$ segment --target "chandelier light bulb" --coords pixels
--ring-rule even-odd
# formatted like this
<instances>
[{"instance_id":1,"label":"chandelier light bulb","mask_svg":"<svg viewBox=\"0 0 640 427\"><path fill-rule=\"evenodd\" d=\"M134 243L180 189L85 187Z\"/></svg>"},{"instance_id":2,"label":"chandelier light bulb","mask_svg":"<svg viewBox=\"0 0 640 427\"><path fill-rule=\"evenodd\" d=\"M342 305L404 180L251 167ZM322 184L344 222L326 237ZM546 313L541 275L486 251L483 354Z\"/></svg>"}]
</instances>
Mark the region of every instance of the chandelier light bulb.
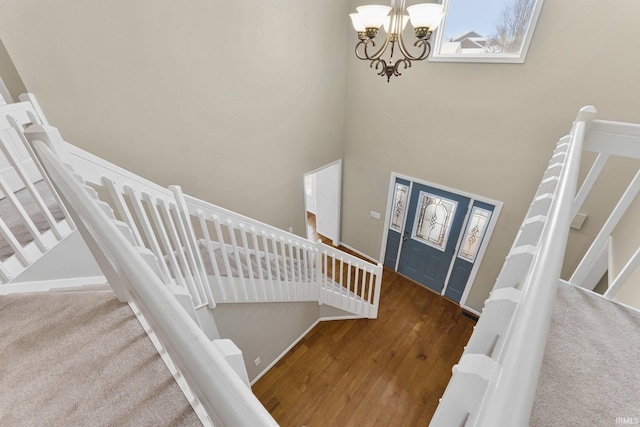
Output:
<instances>
[{"instance_id":1,"label":"chandelier light bulb","mask_svg":"<svg viewBox=\"0 0 640 427\"><path fill-rule=\"evenodd\" d=\"M352 13L348 16L350 16L354 29L359 33L361 32L365 32L366 28L362 21L361 17L359 13Z\"/></svg>"},{"instance_id":2,"label":"chandelier light bulb","mask_svg":"<svg viewBox=\"0 0 640 427\"><path fill-rule=\"evenodd\" d=\"M365 28L372 28L379 29L387 19L388 15L392 8L388 6L374 5L366 5L355 8L360 16L361 21Z\"/></svg>"},{"instance_id":3,"label":"chandelier light bulb","mask_svg":"<svg viewBox=\"0 0 640 427\"><path fill-rule=\"evenodd\" d=\"M444 16L443 10L443 6L439 4L429 3L424 3L406 7L410 17L411 23L414 28L428 28L428 30L432 32L438 27Z\"/></svg>"}]
</instances>

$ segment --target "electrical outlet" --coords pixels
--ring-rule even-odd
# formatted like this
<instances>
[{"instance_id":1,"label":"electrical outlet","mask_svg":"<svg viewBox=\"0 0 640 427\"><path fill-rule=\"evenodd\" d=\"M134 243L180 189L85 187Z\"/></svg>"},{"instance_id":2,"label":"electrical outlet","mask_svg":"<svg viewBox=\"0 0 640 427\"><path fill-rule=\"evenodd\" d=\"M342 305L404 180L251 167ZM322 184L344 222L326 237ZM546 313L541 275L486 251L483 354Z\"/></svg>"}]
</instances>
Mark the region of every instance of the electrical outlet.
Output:
<instances>
[{"instance_id":1,"label":"electrical outlet","mask_svg":"<svg viewBox=\"0 0 640 427\"><path fill-rule=\"evenodd\" d=\"M378 212L372 210L371 212L370 210L370 216L373 218L380 220L381 216L382 215Z\"/></svg>"},{"instance_id":2,"label":"electrical outlet","mask_svg":"<svg viewBox=\"0 0 640 427\"><path fill-rule=\"evenodd\" d=\"M255 366L259 366L261 363L261 358L259 357L257 357L254 362L255 364Z\"/></svg>"}]
</instances>

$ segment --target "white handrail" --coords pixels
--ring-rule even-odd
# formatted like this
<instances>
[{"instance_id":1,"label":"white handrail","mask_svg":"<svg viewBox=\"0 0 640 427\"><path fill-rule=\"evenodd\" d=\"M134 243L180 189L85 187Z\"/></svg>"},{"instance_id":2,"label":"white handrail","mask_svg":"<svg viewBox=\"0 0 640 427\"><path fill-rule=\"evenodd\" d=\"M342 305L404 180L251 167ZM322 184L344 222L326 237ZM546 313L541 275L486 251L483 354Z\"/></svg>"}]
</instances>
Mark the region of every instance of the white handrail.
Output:
<instances>
[{"instance_id":1,"label":"white handrail","mask_svg":"<svg viewBox=\"0 0 640 427\"><path fill-rule=\"evenodd\" d=\"M277 426L276 422L236 374L205 335L179 304L138 252L118 230L107 216L87 194L85 190L61 164L50 149L41 141L33 141L34 146L47 170L60 191L85 238L93 240L92 250L100 250L103 257L110 262L115 277L107 277L111 283L117 281L125 285L128 292L154 330L209 415L216 424L232 426Z\"/></svg>"},{"instance_id":2,"label":"white handrail","mask_svg":"<svg viewBox=\"0 0 640 427\"><path fill-rule=\"evenodd\" d=\"M521 229L479 321L431 422L431 426L515 427L528 425L536 393L537 381L540 371L571 222L586 127L595 115L594 107L584 107L578 115L569 137L561 139Z\"/></svg>"},{"instance_id":3,"label":"white handrail","mask_svg":"<svg viewBox=\"0 0 640 427\"><path fill-rule=\"evenodd\" d=\"M499 360L501 367L500 373L495 382L490 383L488 394L493 396L483 405L478 425L489 426L527 426L529 423L548 334L571 222L573 206L576 194L582 149L587 123L595 114L595 110L584 107L581 111L575 123L571 137L571 141L545 227L540 240L538 252L530 271L530 275L525 285L522 300L514 314L514 324L507 339L509 342Z\"/></svg>"}]
</instances>

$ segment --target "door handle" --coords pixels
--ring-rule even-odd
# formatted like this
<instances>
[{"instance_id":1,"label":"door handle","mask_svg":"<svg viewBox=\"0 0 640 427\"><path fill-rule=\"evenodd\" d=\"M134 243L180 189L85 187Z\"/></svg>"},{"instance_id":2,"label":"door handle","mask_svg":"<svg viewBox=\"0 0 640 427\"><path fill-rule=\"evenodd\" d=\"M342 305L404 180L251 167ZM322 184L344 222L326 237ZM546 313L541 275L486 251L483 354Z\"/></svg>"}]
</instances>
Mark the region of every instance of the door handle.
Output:
<instances>
[{"instance_id":1,"label":"door handle","mask_svg":"<svg viewBox=\"0 0 640 427\"><path fill-rule=\"evenodd\" d=\"M405 236L403 236L403 241L407 241L408 238Z\"/></svg>"}]
</instances>

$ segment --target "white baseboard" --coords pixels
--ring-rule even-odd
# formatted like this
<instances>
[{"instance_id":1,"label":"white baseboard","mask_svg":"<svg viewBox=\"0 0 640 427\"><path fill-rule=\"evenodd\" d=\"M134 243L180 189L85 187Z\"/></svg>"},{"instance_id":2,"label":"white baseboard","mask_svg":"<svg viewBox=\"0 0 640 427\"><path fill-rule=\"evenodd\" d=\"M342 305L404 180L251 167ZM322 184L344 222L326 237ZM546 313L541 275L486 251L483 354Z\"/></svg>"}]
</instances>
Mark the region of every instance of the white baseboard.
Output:
<instances>
[{"instance_id":1,"label":"white baseboard","mask_svg":"<svg viewBox=\"0 0 640 427\"><path fill-rule=\"evenodd\" d=\"M3 285L0 285L0 295L6 295L14 293L43 292L66 290L80 290L98 285L104 285L108 283L104 276L92 276L90 277L86 277L66 279L59 279L44 281L11 283Z\"/></svg>"},{"instance_id":2,"label":"white baseboard","mask_svg":"<svg viewBox=\"0 0 640 427\"><path fill-rule=\"evenodd\" d=\"M327 321L346 320L357 320L366 319L366 317L355 315L346 315L344 316L331 316L323 317L319 318L319 321Z\"/></svg>"},{"instance_id":3,"label":"white baseboard","mask_svg":"<svg viewBox=\"0 0 640 427\"><path fill-rule=\"evenodd\" d=\"M479 317L481 316L481 312L479 312L476 310L468 306L464 305L462 306L461 306L464 310L472 313L478 316Z\"/></svg>"},{"instance_id":4,"label":"white baseboard","mask_svg":"<svg viewBox=\"0 0 640 427\"><path fill-rule=\"evenodd\" d=\"M341 242L340 245L359 255L364 258L376 264L378 264L379 262L380 261L356 249L351 247L343 242Z\"/></svg>"}]
</instances>

